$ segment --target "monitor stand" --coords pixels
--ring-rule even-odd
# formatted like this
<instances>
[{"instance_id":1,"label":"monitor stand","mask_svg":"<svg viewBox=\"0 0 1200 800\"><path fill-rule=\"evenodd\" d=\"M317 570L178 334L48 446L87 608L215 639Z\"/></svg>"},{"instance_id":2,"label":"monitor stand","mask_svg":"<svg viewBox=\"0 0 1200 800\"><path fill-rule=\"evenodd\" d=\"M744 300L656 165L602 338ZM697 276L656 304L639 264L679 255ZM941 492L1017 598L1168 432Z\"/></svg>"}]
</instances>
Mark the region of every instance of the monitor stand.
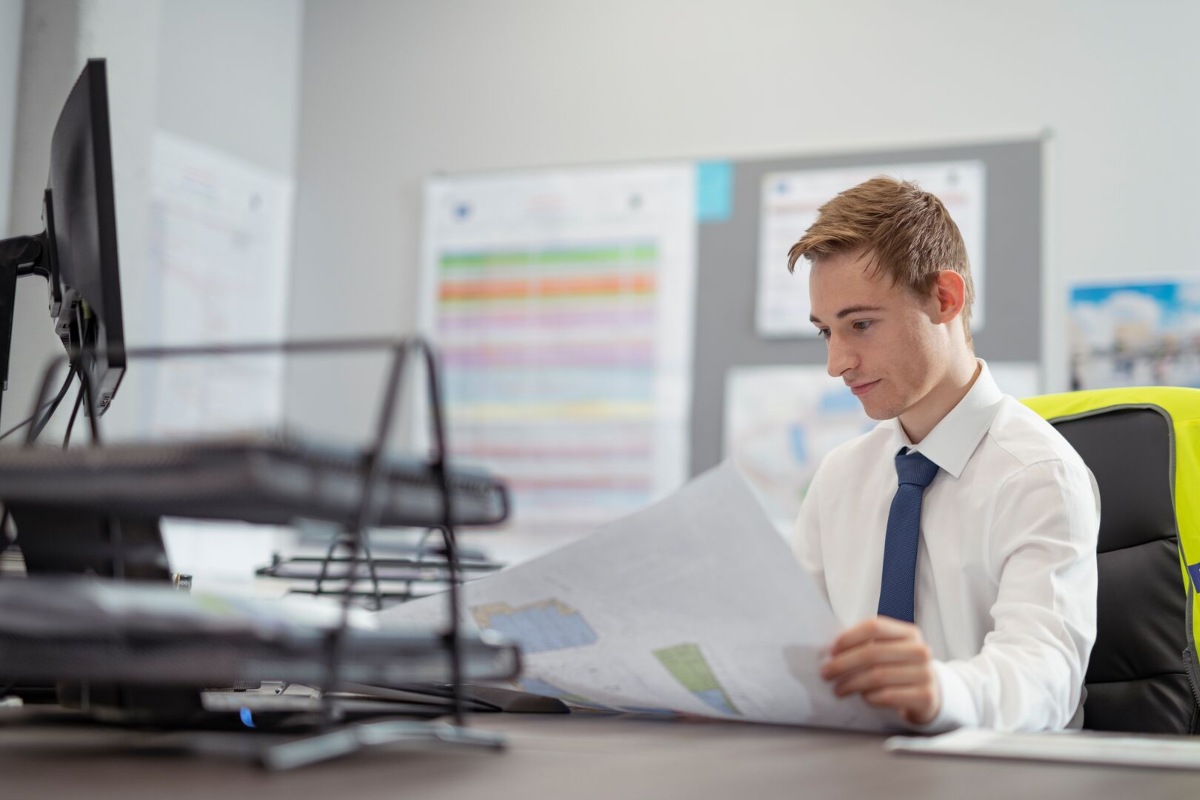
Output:
<instances>
[{"instance_id":1,"label":"monitor stand","mask_svg":"<svg viewBox=\"0 0 1200 800\"><path fill-rule=\"evenodd\" d=\"M9 510L19 530L32 532L19 541L27 572L32 574L97 575L165 583L171 580L158 518L108 515L54 505L10 504ZM203 711L199 687L157 687L96 682L60 682L52 687L24 686L20 688L42 698L50 697L64 708L84 711L98 719L118 722L168 724L185 722Z\"/></svg>"}]
</instances>

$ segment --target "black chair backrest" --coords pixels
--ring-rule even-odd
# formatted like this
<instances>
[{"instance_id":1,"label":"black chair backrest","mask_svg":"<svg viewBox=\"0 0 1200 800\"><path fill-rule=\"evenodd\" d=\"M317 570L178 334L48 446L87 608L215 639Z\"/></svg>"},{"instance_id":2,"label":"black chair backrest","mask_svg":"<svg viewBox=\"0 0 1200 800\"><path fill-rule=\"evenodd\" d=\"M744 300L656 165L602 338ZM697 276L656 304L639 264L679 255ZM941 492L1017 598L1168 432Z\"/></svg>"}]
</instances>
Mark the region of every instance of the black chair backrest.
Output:
<instances>
[{"instance_id":1,"label":"black chair backrest","mask_svg":"<svg viewBox=\"0 0 1200 800\"><path fill-rule=\"evenodd\" d=\"M1099 578L1097 639L1087 671L1084 727L1090 729L1188 734L1197 732L1200 721L1190 668L1187 597L1183 587L1178 550L1178 531L1174 509L1172 423L1162 410L1143 408L1115 408L1084 417L1052 421L1058 431L1071 443L1095 475L1101 496L1101 520L1097 554Z\"/></svg>"}]
</instances>

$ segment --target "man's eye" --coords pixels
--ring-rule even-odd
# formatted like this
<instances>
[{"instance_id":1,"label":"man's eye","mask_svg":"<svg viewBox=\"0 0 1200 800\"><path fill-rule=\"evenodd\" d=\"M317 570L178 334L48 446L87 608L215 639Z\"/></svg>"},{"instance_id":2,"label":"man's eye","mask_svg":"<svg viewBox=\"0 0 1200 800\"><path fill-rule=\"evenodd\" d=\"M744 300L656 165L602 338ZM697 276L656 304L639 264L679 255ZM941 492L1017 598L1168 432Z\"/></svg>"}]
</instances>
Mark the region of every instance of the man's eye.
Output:
<instances>
[{"instance_id":1,"label":"man's eye","mask_svg":"<svg viewBox=\"0 0 1200 800\"><path fill-rule=\"evenodd\" d=\"M827 328L817 329L817 336L824 340L828 340L830 336L830 330Z\"/></svg>"},{"instance_id":2,"label":"man's eye","mask_svg":"<svg viewBox=\"0 0 1200 800\"><path fill-rule=\"evenodd\" d=\"M853 322L853 328L856 330L863 331L867 329L871 326L872 322L871 320L861 320Z\"/></svg>"}]
</instances>

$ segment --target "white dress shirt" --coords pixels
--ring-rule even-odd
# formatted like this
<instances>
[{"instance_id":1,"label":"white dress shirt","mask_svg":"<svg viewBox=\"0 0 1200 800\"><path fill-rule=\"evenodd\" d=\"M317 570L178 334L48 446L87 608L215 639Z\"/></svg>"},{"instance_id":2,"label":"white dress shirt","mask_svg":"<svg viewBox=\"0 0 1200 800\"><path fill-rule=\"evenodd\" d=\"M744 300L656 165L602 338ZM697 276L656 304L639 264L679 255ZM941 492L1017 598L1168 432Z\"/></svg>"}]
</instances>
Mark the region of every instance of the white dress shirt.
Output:
<instances>
[{"instance_id":1,"label":"white dress shirt","mask_svg":"<svg viewBox=\"0 0 1200 800\"><path fill-rule=\"evenodd\" d=\"M877 615L887 518L898 480L893 457L905 445L922 453L941 468L924 494L916 580L915 621L932 652L942 695L939 714L924 730L944 730L960 726L1015 730L1059 729L1080 722L1083 680L1095 634L1097 577L1096 545L1099 522L1099 497L1093 477L1081 458L1053 427L1014 398L1001 393L983 361L980 374L964 398L918 445L912 445L895 418L831 452L822 462L807 493L792 540L798 560L815 577L841 625L849 626Z\"/></svg>"}]
</instances>

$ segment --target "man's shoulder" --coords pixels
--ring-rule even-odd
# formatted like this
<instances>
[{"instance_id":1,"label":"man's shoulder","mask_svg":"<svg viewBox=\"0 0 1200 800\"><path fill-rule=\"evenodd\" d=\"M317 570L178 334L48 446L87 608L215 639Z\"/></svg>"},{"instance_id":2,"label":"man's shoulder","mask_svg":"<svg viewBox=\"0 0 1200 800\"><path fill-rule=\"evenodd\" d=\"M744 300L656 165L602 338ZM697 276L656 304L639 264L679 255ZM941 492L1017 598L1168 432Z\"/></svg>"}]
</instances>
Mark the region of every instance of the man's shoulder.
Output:
<instances>
[{"instance_id":1,"label":"man's shoulder","mask_svg":"<svg viewBox=\"0 0 1200 800\"><path fill-rule=\"evenodd\" d=\"M988 439L1021 467L1048 461L1060 461L1082 466L1082 459L1066 439L1048 422L1014 397L1005 395L988 431Z\"/></svg>"}]
</instances>

